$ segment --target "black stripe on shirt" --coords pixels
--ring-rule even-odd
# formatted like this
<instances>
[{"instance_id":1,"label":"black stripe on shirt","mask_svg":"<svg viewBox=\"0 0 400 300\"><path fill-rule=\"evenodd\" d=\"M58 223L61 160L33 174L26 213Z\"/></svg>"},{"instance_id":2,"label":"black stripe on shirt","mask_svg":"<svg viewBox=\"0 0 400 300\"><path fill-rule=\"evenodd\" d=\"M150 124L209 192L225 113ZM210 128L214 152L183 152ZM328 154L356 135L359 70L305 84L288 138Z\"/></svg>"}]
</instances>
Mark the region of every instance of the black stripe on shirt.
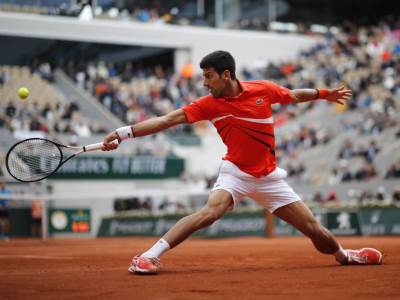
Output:
<instances>
[{"instance_id":1,"label":"black stripe on shirt","mask_svg":"<svg viewBox=\"0 0 400 300\"><path fill-rule=\"evenodd\" d=\"M272 155L275 156L275 152L271 145L265 142L250 134L242 130L243 129L238 128L238 130L239 130L248 136L260 143L266 146L269 150Z\"/></svg>"},{"instance_id":2,"label":"black stripe on shirt","mask_svg":"<svg viewBox=\"0 0 400 300\"><path fill-rule=\"evenodd\" d=\"M265 135L269 136L274 138L274 134L272 134L261 131L250 128L247 127L242 125L237 125L248 130L259 133Z\"/></svg>"},{"instance_id":3,"label":"black stripe on shirt","mask_svg":"<svg viewBox=\"0 0 400 300\"><path fill-rule=\"evenodd\" d=\"M222 131L228 126L231 124L226 124L226 125L222 127L219 129L217 129L217 131L221 136Z\"/></svg>"}]
</instances>

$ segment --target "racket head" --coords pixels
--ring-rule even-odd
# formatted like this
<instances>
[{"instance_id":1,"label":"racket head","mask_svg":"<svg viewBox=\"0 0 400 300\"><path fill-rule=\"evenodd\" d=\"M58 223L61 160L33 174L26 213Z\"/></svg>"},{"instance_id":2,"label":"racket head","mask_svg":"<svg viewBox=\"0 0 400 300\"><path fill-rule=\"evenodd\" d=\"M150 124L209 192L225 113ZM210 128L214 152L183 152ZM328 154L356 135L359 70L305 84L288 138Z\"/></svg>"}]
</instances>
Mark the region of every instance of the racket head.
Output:
<instances>
[{"instance_id":1,"label":"racket head","mask_svg":"<svg viewBox=\"0 0 400 300\"><path fill-rule=\"evenodd\" d=\"M10 175L17 180L23 182L34 182L42 180L53 174L62 165L63 155L59 144L43 138L30 138L21 141L12 146L9 150L6 156L6 168Z\"/></svg>"}]
</instances>

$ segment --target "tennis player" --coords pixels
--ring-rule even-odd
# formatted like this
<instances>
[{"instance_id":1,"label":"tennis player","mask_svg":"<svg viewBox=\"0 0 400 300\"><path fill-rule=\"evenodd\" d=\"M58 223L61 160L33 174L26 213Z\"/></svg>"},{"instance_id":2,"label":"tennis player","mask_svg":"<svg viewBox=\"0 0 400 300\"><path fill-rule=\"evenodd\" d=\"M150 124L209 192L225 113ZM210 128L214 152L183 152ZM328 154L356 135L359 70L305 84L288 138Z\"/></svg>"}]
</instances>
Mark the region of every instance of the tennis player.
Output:
<instances>
[{"instance_id":1,"label":"tennis player","mask_svg":"<svg viewBox=\"0 0 400 300\"><path fill-rule=\"evenodd\" d=\"M218 178L205 206L198 211L181 219L159 240L148 250L133 258L129 271L133 273L143 273L156 274L159 268L161 255L178 245L190 236L193 232L210 225L236 206L245 197L252 198L269 211L293 226L311 239L316 249L322 253L333 255L340 264L381 264L383 255L376 249L368 248L357 250L343 249L333 234L316 221L312 213L285 180L287 172L276 165L274 125L271 107L274 103L288 104L312 101L323 99L332 103L342 104L351 97L352 92L344 87L329 89L301 89L289 90L270 81L263 80L246 82L239 81L235 74L235 61L231 54L225 51L215 51L204 57L200 63L203 74L204 86L210 91L210 95L203 97L184 107L160 117L156 117L130 126L121 127L105 136L103 150L108 152L119 146L109 143L118 137L119 141L153 134L179 124L208 120L215 126L221 138L227 147L227 152L222 161Z\"/></svg>"}]
</instances>

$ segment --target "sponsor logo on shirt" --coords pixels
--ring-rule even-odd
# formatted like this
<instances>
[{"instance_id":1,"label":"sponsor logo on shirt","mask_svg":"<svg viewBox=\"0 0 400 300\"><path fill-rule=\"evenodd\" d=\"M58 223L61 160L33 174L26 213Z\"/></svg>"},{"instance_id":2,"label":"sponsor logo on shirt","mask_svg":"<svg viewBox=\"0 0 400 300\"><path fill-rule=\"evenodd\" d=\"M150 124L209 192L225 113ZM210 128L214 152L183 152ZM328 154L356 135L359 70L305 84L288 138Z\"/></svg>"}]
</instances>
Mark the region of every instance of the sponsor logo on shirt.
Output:
<instances>
[{"instance_id":1,"label":"sponsor logo on shirt","mask_svg":"<svg viewBox=\"0 0 400 300\"><path fill-rule=\"evenodd\" d=\"M256 104L259 105L263 104L264 100L261 98L257 99L256 100Z\"/></svg>"}]
</instances>

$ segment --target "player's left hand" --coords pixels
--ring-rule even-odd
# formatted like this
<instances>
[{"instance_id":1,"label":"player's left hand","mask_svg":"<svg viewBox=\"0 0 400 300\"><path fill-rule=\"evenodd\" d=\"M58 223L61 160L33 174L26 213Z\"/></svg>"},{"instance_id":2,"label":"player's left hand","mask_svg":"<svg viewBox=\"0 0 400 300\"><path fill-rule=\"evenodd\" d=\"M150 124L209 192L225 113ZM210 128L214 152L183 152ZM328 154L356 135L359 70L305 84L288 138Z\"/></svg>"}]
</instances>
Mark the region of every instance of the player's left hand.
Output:
<instances>
[{"instance_id":1,"label":"player's left hand","mask_svg":"<svg viewBox=\"0 0 400 300\"><path fill-rule=\"evenodd\" d=\"M347 90L344 86L340 86L340 87L333 89L329 90L329 94L326 98L327 101L334 102L339 104L344 105L344 101L348 101L351 97L352 95L352 91L348 89Z\"/></svg>"}]
</instances>

